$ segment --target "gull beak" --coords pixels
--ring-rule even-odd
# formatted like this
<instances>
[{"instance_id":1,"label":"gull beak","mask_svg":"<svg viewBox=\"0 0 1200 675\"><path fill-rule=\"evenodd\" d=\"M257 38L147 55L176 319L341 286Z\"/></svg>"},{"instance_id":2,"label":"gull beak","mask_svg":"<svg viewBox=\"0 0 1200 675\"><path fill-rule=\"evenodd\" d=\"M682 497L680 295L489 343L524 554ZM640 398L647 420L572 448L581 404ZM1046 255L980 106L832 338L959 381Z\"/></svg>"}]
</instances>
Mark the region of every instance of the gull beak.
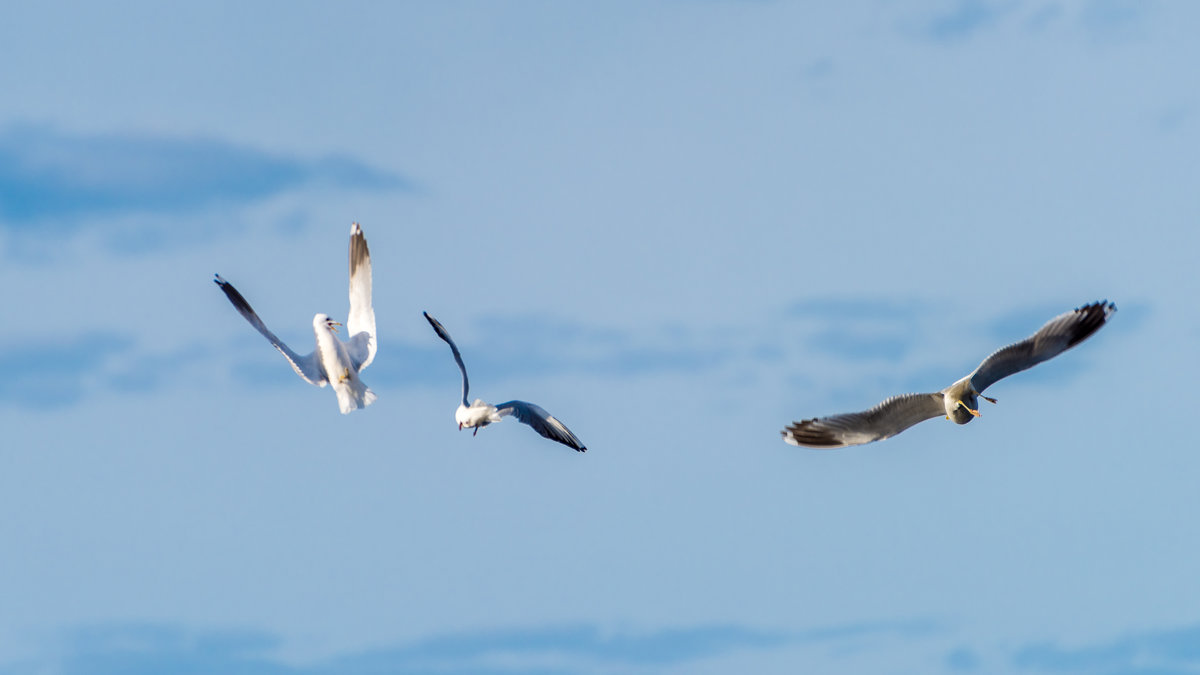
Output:
<instances>
[{"instance_id":1,"label":"gull beak","mask_svg":"<svg viewBox=\"0 0 1200 675\"><path fill-rule=\"evenodd\" d=\"M342 326L343 324L339 322L330 320L329 326L332 331L338 333L337 326Z\"/></svg>"}]
</instances>

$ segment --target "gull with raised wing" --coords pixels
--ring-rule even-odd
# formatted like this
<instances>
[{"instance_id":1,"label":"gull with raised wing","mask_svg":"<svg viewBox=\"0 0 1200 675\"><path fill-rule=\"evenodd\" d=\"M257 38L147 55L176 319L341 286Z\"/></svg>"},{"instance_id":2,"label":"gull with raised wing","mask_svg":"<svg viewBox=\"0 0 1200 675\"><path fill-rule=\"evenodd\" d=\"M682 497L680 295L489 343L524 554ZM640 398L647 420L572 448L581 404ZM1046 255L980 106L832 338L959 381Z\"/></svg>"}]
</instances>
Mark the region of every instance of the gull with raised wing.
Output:
<instances>
[{"instance_id":1,"label":"gull with raised wing","mask_svg":"<svg viewBox=\"0 0 1200 675\"><path fill-rule=\"evenodd\" d=\"M455 418L460 430L464 428L474 428L473 436L481 428L501 420L506 416L512 415L519 421L531 427L543 437L561 443L582 453L587 449L565 425L542 408L534 404L517 400L510 401L493 406L479 399L469 404L469 384L466 369L457 346L441 323L424 311L424 315L439 337L449 345L455 360L462 374L462 400L455 413Z\"/></svg>"},{"instance_id":2,"label":"gull with raised wing","mask_svg":"<svg viewBox=\"0 0 1200 675\"><path fill-rule=\"evenodd\" d=\"M937 393L919 393L894 396L866 411L815 418L793 423L781 432L785 442L793 445L817 448L837 448L868 443L889 438L922 421L943 415L961 426L980 416L978 397L996 404L996 399L981 395L987 388L999 380L1050 359L1082 342L1101 328L1116 310L1114 303L1100 301L1083 306L1055 317L1029 338L999 349L986 358L973 372Z\"/></svg>"},{"instance_id":3,"label":"gull with raised wing","mask_svg":"<svg viewBox=\"0 0 1200 675\"><path fill-rule=\"evenodd\" d=\"M336 393L340 411L344 414L367 406L376 400L376 396L359 377L359 373L373 361L377 348L375 315L371 304L372 280L370 253L359 223L353 223L350 231L349 254L349 295L350 307L346 325L348 340L342 341L337 335L337 326L343 325L323 313L315 314L312 323L316 344L315 352L301 356L291 349L269 330L237 289L219 275L215 275L214 281L244 318L274 346L305 381L320 387L331 386Z\"/></svg>"}]
</instances>

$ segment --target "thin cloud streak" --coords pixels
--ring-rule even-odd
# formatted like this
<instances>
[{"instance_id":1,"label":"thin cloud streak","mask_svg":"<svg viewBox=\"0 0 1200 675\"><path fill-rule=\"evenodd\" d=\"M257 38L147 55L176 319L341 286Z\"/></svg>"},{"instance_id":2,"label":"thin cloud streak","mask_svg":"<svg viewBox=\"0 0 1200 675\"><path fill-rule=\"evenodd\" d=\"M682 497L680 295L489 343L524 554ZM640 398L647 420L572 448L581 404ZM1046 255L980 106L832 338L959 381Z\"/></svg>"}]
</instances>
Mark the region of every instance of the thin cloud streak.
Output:
<instances>
[{"instance_id":1,"label":"thin cloud streak","mask_svg":"<svg viewBox=\"0 0 1200 675\"><path fill-rule=\"evenodd\" d=\"M1050 642L1031 644L1020 650L1013 658L1013 665L1021 669L1061 673L1092 673L1110 675L1128 675L1150 673L1195 673L1200 666L1200 625L1132 634L1105 642L1077 648L1064 648Z\"/></svg>"},{"instance_id":2,"label":"thin cloud streak","mask_svg":"<svg viewBox=\"0 0 1200 675\"><path fill-rule=\"evenodd\" d=\"M799 319L820 319L828 321L863 320L873 320L910 321L917 317L928 314L931 308L928 304L911 299L897 298L884 298L860 296L840 298L818 297L809 298L793 303L788 311L789 316Z\"/></svg>"},{"instance_id":3,"label":"thin cloud streak","mask_svg":"<svg viewBox=\"0 0 1200 675\"><path fill-rule=\"evenodd\" d=\"M367 190L390 190L408 187L406 179L341 154L312 160L277 154L213 138L156 136L141 134L68 134L43 126L17 126L0 133L0 226L16 232L77 229L82 218L145 213L184 213L207 207L249 204L311 184Z\"/></svg>"},{"instance_id":4,"label":"thin cloud streak","mask_svg":"<svg viewBox=\"0 0 1200 675\"><path fill-rule=\"evenodd\" d=\"M168 672L216 672L249 675L325 675L403 673L543 673L622 672L634 667L644 672L698 662L740 651L767 651L802 645L843 649L875 640L928 638L938 630L932 623L917 620L832 626L796 632L757 629L729 624L689 626L642 632L611 632L589 624L451 632L398 646L344 654L310 664L285 664L275 656L283 646L282 639L261 631L237 630L197 632L170 625L118 624L79 629L68 633L54 648L60 653L37 660L64 675L97 675L111 673L146 675Z\"/></svg>"},{"instance_id":5,"label":"thin cloud streak","mask_svg":"<svg viewBox=\"0 0 1200 675\"><path fill-rule=\"evenodd\" d=\"M201 367L216 355L203 345L184 346L165 352L140 349L133 335L97 330L70 337L37 338L24 342L6 344L0 351L0 369L7 375L0 382L0 406L36 410L56 410L79 404L94 395L113 392L143 393L160 389L188 368Z\"/></svg>"},{"instance_id":6,"label":"thin cloud streak","mask_svg":"<svg viewBox=\"0 0 1200 675\"><path fill-rule=\"evenodd\" d=\"M133 346L133 340L126 336L104 332L91 332L73 338L10 344L0 351L0 368L6 375L0 382L0 405L24 408L57 409L79 402L92 387L104 379L107 368L114 359L129 352Z\"/></svg>"},{"instance_id":7,"label":"thin cloud streak","mask_svg":"<svg viewBox=\"0 0 1200 675\"><path fill-rule=\"evenodd\" d=\"M1004 10L995 3L982 0L959 0L952 9L933 18L927 26L927 34L932 38L939 41L946 41L968 37L994 23L1002 16Z\"/></svg>"}]
</instances>

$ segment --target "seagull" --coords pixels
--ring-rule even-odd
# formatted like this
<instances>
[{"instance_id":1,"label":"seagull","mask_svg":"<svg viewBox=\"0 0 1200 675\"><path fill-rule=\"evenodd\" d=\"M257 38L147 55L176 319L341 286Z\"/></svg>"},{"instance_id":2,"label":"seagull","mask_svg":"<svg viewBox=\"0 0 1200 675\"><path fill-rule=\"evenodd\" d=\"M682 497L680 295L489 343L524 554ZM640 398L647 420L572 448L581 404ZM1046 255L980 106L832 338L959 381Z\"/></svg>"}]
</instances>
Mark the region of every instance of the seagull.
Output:
<instances>
[{"instance_id":1,"label":"seagull","mask_svg":"<svg viewBox=\"0 0 1200 675\"><path fill-rule=\"evenodd\" d=\"M313 353L302 356L291 349L270 331L236 288L218 274L214 280L241 315L281 353L300 377L311 384L323 387L330 384L337 396L340 412L346 414L371 404L378 398L359 377L359 373L373 361L377 350L375 314L371 304L372 280L370 253L360 225L353 222L350 232L349 255L349 293L350 307L346 326L349 340L343 341L336 336L338 326L344 325L323 313L315 314L312 323L317 345Z\"/></svg>"},{"instance_id":2,"label":"seagull","mask_svg":"<svg viewBox=\"0 0 1200 675\"><path fill-rule=\"evenodd\" d=\"M894 396L865 411L810 419L794 423L782 431L783 440L792 445L816 448L836 448L864 444L889 438L920 422L942 415L960 425L980 416L977 396L996 404L996 399L981 395L983 391L999 380L1050 359L1082 342L1104 326L1116 309L1113 303L1101 300L1054 317L1029 338L996 350L971 373L937 393L917 393Z\"/></svg>"},{"instance_id":3,"label":"seagull","mask_svg":"<svg viewBox=\"0 0 1200 675\"><path fill-rule=\"evenodd\" d=\"M462 400L455 413L460 432L463 428L474 428L473 436L482 428L492 423L499 422L506 416L512 415L519 421L531 427L543 437L561 443L582 453L587 449L565 425L542 408L534 404L517 400L510 401L493 406L477 398L473 403L468 403L469 384L466 369L457 346L441 323L424 311L423 314L440 338L448 344L462 374L463 385Z\"/></svg>"}]
</instances>

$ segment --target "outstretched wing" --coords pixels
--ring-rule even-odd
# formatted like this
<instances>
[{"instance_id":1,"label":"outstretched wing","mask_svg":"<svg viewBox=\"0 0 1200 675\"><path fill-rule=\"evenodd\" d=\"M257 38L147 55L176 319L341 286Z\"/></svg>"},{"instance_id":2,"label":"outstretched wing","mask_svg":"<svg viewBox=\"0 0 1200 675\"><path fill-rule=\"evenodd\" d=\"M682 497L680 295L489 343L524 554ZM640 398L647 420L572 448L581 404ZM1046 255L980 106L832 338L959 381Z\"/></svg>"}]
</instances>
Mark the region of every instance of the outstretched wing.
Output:
<instances>
[{"instance_id":1,"label":"outstretched wing","mask_svg":"<svg viewBox=\"0 0 1200 675\"><path fill-rule=\"evenodd\" d=\"M241 315L277 349L286 358L298 375L310 383L322 387L326 386L327 380L323 371L315 357L315 353L303 356L299 355L291 349L269 330L241 294L228 282L216 274L213 282L218 285Z\"/></svg>"},{"instance_id":2,"label":"outstretched wing","mask_svg":"<svg viewBox=\"0 0 1200 675\"><path fill-rule=\"evenodd\" d=\"M970 376L972 385L977 392L983 392L996 381L1050 359L1085 340L1101 328L1116 309L1115 304L1105 301L1101 301L1086 305L1058 316L1046 323L1037 333L1026 339L999 349L986 358Z\"/></svg>"},{"instance_id":3,"label":"outstretched wing","mask_svg":"<svg viewBox=\"0 0 1200 675\"><path fill-rule=\"evenodd\" d=\"M350 307L346 325L348 337L346 344L347 351L358 372L364 369L374 360L377 349L376 327L375 316L372 305L372 270L369 249L360 225L353 222L351 229L349 248L349 295Z\"/></svg>"},{"instance_id":4,"label":"outstretched wing","mask_svg":"<svg viewBox=\"0 0 1200 675\"><path fill-rule=\"evenodd\" d=\"M535 404L517 400L513 400L496 405L498 414L502 416L512 415L519 421L531 427L545 438L559 442L580 452L585 452L586 448L579 440L563 423Z\"/></svg>"},{"instance_id":5,"label":"outstretched wing","mask_svg":"<svg viewBox=\"0 0 1200 675\"><path fill-rule=\"evenodd\" d=\"M424 316L433 328L439 337L445 341L450 347L455 360L462 374L462 402L464 406L469 406L468 399L469 384L466 370L460 353L456 345L442 324L426 312L422 312Z\"/></svg>"},{"instance_id":6,"label":"outstretched wing","mask_svg":"<svg viewBox=\"0 0 1200 675\"><path fill-rule=\"evenodd\" d=\"M781 432L784 441L792 445L819 448L837 448L863 444L891 437L922 421L946 414L942 393L921 393L895 396L887 399L869 410L806 420L794 423Z\"/></svg>"}]
</instances>

